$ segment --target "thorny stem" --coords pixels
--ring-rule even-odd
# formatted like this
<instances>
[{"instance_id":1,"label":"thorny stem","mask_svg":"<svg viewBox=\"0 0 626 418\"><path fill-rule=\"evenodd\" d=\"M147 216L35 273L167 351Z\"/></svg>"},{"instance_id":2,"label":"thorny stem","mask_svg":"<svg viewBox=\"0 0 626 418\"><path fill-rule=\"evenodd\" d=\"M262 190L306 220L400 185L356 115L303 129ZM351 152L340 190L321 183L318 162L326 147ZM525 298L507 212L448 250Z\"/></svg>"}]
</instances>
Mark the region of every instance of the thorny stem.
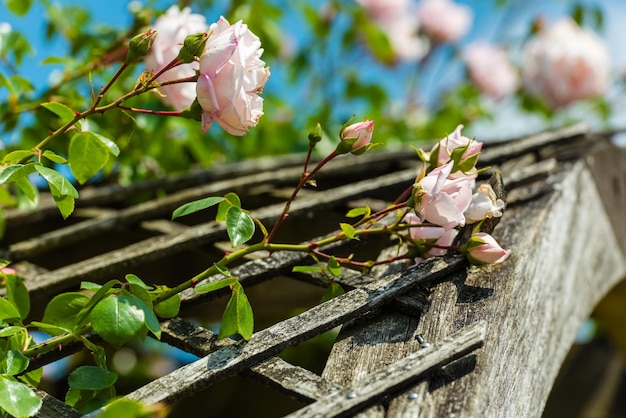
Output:
<instances>
[{"instance_id":1,"label":"thorny stem","mask_svg":"<svg viewBox=\"0 0 626 418\"><path fill-rule=\"evenodd\" d=\"M333 151L315 166L311 172L303 172L300 181L285 204L282 212L269 234L264 241L268 245L281 225L287 217L291 204L295 199L298 193L312 178L323 166L334 158L339 155L334 151Z\"/></svg>"}]
</instances>

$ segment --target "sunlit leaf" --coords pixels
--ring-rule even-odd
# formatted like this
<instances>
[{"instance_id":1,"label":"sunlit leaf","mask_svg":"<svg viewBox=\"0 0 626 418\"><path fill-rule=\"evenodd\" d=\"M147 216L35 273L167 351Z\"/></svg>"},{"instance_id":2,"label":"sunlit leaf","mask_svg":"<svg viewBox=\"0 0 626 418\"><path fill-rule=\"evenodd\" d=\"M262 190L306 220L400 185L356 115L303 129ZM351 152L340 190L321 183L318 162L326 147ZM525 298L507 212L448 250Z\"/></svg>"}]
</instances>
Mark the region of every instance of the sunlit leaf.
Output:
<instances>
[{"instance_id":1,"label":"sunlit leaf","mask_svg":"<svg viewBox=\"0 0 626 418\"><path fill-rule=\"evenodd\" d=\"M225 199L222 197L210 197L206 198L187 203L177 208L172 214L172 220L176 219L176 218L188 215L213 206L223 201Z\"/></svg>"},{"instance_id":2,"label":"sunlit leaf","mask_svg":"<svg viewBox=\"0 0 626 418\"><path fill-rule=\"evenodd\" d=\"M223 338L235 334L241 335L244 339L249 340L252 336L254 325L253 313L247 297L244 292L243 288L237 283L232 292L231 297L227 305L223 314L218 337Z\"/></svg>"},{"instance_id":3,"label":"sunlit leaf","mask_svg":"<svg viewBox=\"0 0 626 418\"><path fill-rule=\"evenodd\" d=\"M230 286L238 281L234 278L228 278L220 280L204 282L198 285L193 290L198 293L214 291L222 288Z\"/></svg>"},{"instance_id":4,"label":"sunlit leaf","mask_svg":"<svg viewBox=\"0 0 626 418\"><path fill-rule=\"evenodd\" d=\"M7 6L10 11L20 16L26 15L30 9L33 0L7 0Z\"/></svg>"},{"instance_id":5,"label":"sunlit leaf","mask_svg":"<svg viewBox=\"0 0 626 418\"><path fill-rule=\"evenodd\" d=\"M109 150L100 139L94 134L90 132L80 132L72 137L69 148L68 157L70 167L77 180L82 184L86 182L101 170L106 164L109 158Z\"/></svg>"},{"instance_id":6,"label":"sunlit leaf","mask_svg":"<svg viewBox=\"0 0 626 418\"><path fill-rule=\"evenodd\" d=\"M334 256L333 256L328 260L327 265L327 269L333 276L337 277L341 275L341 266L340 264Z\"/></svg>"},{"instance_id":7,"label":"sunlit leaf","mask_svg":"<svg viewBox=\"0 0 626 418\"><path fill-rule=\"evenodd\" d=\"M68 383L71 389L86 390L99 390L113 385L117 380L117 375L110 371L100 367L94 366L80 366L71 373L68 378Z\"/></svg>"},{"instance_id":8,"label":"sunlit leaf","mask_svg":"<svg viewBox=\"0 0 626 418\"><path fill-rule=\"evenodd\" d=\"M348 239L356 239L358 240L359 238L355 236L356 232L355 228L351 225L346 223L340 223L340 227Z\"/></svg>"},{"instance_id":9,"label":"sunlit leaf","mask_svg":"<svg viewBox=\"0 0 626 418\"><path fill-rule=\"evenodd\" d=\"M125 278L128 283L131 283L139 286L147 290L151 290L154 288L151 286L149 286L144 283L139 277L133 274L126 274Z\"/></svg>"},{"instance_id":10,"label":"sunlit leaf","mask_svg":"<svg viewBox=\"0 0 626 418\"><path fill-rule=\"evenodd\" d=\"M14 164L19 162L25 159L27 159L37 154L36 150L16 150L7 154L2 160L3 164Z\"/></svg>"},{"instance_id":11,"label":"sunlit leaf","mask_svg":"<svg viewBox=\"0 0 626 418\"><path fill-rule=\"evenodd\" d=\"M55 296L47 305L43 315L42 322L55 325L62 328L62 330L56 332L52 329L46 330L52 335L57 335L63 332L63 329L72 329L76 326L79 319L78 315L86 305L90 302L90 298L85 294L77 292L66 292Z\"/></svg>"},{"instance_id":12,"label":"sunlit leaf","mask_svg":"<svg viewBox=\"0 0 626 418\"><path fill-rule=\"evenodd\" d=\"M322 270L320 266L295 266L292 268L292 272L300 272L304 273L317 272L321 272Z\"/></svg>"},{"instance_id":13,"label":"sunlit leaf","mask_svg":"<svg viewBox=\"0 0 626 418\"><path fill-rule=\"evenodd\" d=\"M161 330L159 321L153 310L151 308L147 303L136 295L132 295L131 297L134 301L136 305L143 311L144 315L144 322L147 327L149 331L153 333L157 339L160 339L161 334Z\"/></svg>"},{"instance_id":14,"label":"sunlit leaf","mask_svg":"<svg viewBox=\"0 0 626 418\"><path fill-rule=\"evenodd\" d=\"M0 321L6 321L12 319L20 319L21 315L19 311L16 306L5 298L0 297Z\"/></svg>"},{"instance_id":15,"label":"sunlit leaf","mask_svg":"<svg viewBox=\"0 0 626 418\"><path fill-rule=\"evenodd\" d=\"M60 117L62 123L64 124L74 119L76 115L74 111L67 106L61 103L55 102L49 102L45 103L42 103L41 106L47 109L55 114Z\"/></svg>"},{"instance_id":16,"label":"sunlit leaf","mask_svg":"<svg viewBox=\"0 0 626 418\"><path fill-rule=\"evenodd\" d=\"M28 315L30 311L30 297L28 291L20 277L14 274L5 274L7 299L15 305L20 313L20 318L25 319Z\"/></svg>"},{"instance_id":17,"label":"sunlit leaf","mask_svg":"<svg viewBox=\"0 0 626 418\"><path fill-rule=\"evenodd\" d=\"M237 194L230 192L232 193L227 193L224 197L224 201L219 204L216 219L217 222L224 222L226 219L227 212L230 208L234 206L240 208L241 208L241 203L240 199Z\"/></svg>"},{"instance_id":18,"label":"sunlit leaf","mask_svg":"<svg viewBox=\"0 0 626 418\"><path fill-rule=\"evenodd\" d=\"M326 292L321 299L320 303L323 303L345 293L345 290L338 283L334 282L332 282L328 288Z\"/></svg>"},{"instance_id":19,"label":"sunlit leaf","mask_svg":"<svg viewBox=\"0 0 626 418\"><path fill-rule=\"evenodd\" d=\"M18 417L26 417L35 415L41 406L42 401L34 392L34 391L25 384L17 381L12 378L0 375L0 407L12 415Z\"/></svg>"},{"instance_id":20,"label":"sunlit leaf","mask_svg":"<svg viewBox=\"0 0 626 418\"><path fill-rule=\"evenodd\" d=\"M145 321L145 314L137 299L130 296L120 295L110 295L98 303L91 312L91 321L94 331L106 341L118 348L128 341L140 331Z\"/></svg>"},{"instance_id":21,"label":"sunlit leaf","mask_svg":"<svg viewBox=\"0 0 626 418\"><path fill-rule=\"evenodd\" d=\"M160 317L165 319L172 318L178 315L180 309L181 301L180 295L177 294L154 305L154 311L156 315Z\"/></svg>"},{"instance_id":22,"label":"sunlit leaf","mask_svg":"<svg viewBox=\"0 0 626 418\"><path fill-rule=\"evenodd\" d=\"M226 227L232 246L235 247L244 243L250 240L254 234L255 228L254 222L248 213L236 206L231 206L226 213Z\"/></svg>"},{"instance_id":23,"label":"sunlit leaf","mask_svg":"<svg viewBox=\"0 0 626 418\"><path fill-rule=\"evenodd\" d=\"M29 359L25 356L18 350L9 350L9 351L2 353L2 358L0 361L0 369L2 372L2 374L11 375L15 375L25 371L29 364Z\"/></svg>"},{"instance_id":24,"label":"sunlit leaf","mask_svg":"<svg viewBox=\"0 0 626 418\"><path fill-rule=\"evenodd\" d=\"M57 154L50 150L45 150L42 155L49 160L59 164L67 164L67 160L63 157Z\"/></svg>"},{"instance_id":25,"label":"sunlit leaf","mask_svg":"<svg viewBox=\"0 0 626 418\"><path fill-rule=\"evenodd\" d=\"M78 192L70 182L60 173L52 169L45 167L41 165L35 165L35 170L47 181L50 186L51 191L54 195L61 196L70 196L74 198L74 199L78 198Z\"/></svg>"}]
</instances>

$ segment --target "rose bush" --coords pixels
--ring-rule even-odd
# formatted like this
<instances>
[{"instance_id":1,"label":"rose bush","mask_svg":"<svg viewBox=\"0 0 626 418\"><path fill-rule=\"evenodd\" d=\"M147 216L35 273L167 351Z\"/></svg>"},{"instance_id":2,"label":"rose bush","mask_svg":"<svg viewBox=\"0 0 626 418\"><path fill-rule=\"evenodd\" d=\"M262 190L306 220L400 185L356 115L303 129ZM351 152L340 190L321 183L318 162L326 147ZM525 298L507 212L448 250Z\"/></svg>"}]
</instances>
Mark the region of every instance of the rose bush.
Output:
<instances>
[{"instance_id":1,"label":"rose bush","mask_svg":"<svg viewBox=\"0 0 626 418\"><path fill-rule=\"evenodd\" d=\"M261 59L263 51L259 38L250 31L247 26L240 21L232 25L223 17L209 28L209 36L204 54L200 57L199 76L196 88L197 99L203 110L202 119L202 127L206 132L214 120L231 135L242 136L248 132L248 128L256 125L263 114L263 99L259 96L270 75L269 69Z\"/></svg>"},{"instance_id":2,"label":"rose bush","mask_svg":"<svg viewBox=\"0 0 626 418\"><path fill-rule=\"evenodd\" d=\"M156 73L176 58L186 37L192 34L206 32L208 28L205 17L198 14L191 13L191 9L187 7L181 10L176 6L172 6L156 20L153 28L157 33L150 52L145 58L145 70ZM177 110L181 110L190 105L196 97L195 83L180 83L163 86L159 89L163 101ZM199 65L195 62L177 66L167 71L156 79L161 82L181 79L194 76Z\"/></svg>"},{"instance_id":3,"label":"rose bush","mask_svg":"<svg viewBox=\"0 0 626 418\"><path fill-rule=\"evenodd\" d=\"M516 91L519 81L519 77L515 69L503 49L496 46L480 42L471 44L465 48L462 55L463 59L467 66L469 77L478 90L496 100L498 100Z\"/></svg>"},{"instance_id":4,"label":"rose bush","mask_svg":"<svg viewBox=\"0 0 626 418\"><path fill-rule=\"evenodd\" d=\"M465 35L470 28L473 16L470 8L466 6L457 4L449 0L423 0L418 4L417 15L422 30L432 39L437 42L451 42L456 41Z\"/></svg>"},{"instance_id":5,"label":"rose bush","mask_svg":"<svg viewBox=\"0 0 626 418\"><path fill-rule=\"evenodd\" d=\"M557 108L565 106L577 100L592 98L603 95L608 89L610 82L610 60L608 48L602 39L590 30L582 28L569 18L563 18L547 29L541 30L538 35L529 41L524 50L524 56L522 70L523 88L531 95L539 97L547 103L550 107Z\"/></svg>"}]
</instances>

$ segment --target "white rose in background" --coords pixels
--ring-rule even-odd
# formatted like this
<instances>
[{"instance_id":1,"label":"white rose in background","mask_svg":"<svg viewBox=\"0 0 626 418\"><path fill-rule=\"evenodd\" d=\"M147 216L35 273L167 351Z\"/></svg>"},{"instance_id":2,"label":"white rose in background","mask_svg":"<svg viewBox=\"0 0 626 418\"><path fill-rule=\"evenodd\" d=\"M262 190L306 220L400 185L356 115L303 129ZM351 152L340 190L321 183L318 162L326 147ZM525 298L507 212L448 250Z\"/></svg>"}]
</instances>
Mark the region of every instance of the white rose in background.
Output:
<instances>
[{"instance_id":1,"label":"white rose in background","mask_svg":"<svg viewBox=\"0 0 626 418\"><path fill-rule=\"evenodd\" d=\"M256 125L263 114L263 99L259 96L270 75L269 69L260 58L263 52L259 38L250 31L247 26L240 21L232 25L222 17L218 22L211 25L209 29L210 35L206 44L205 52L200 58L199 78L196 87L198 101L203 110L202 118L203 130L207 130L214 120L225 130L232 135L242 136L247 133L249 127Z\"/></svg>"},{"instance_id":2,"label":"white rose in background","mask_svg":"<svg viewBox=\"0 0 626 418\"><path fill-rule=\"evenodd\" d=\"M428 52L429 46L428 41L418 36L419 28L419 22L414 16L412 8L412 3L408 0L356 0L357 3L367 10L369 16L386 36L397 59L405 61L417 61L423 57Z\"/></svg>"},{"instance_id":3,"label":"white rose in background","mask_svg":"<svg viewBox=\"0 0 626 418\"><path fill-rule=\"evenodd\" d=\"M475 86L484 94L496 100L498 100L516 91L519 82L519 78L517 73L506 53L503 49L496 46L480 42L470 44L470 45L464 49L462 56L467 66L470 79Z\"/></svg>"},{"instance_id":4,"label":"white rose in background","mask_svg":"<svg viewBox=\"0 0 626 418\"><path fill-rule=\"evenodd\" d=\"M577 100L597 97L603 95L608 89L610 82L610 60L608 48L602 39L590 30L579 27L575 22L568 18L560 20L547 30L540 31L538 35L529 41L524 50L524 57L522 69L522 76L524 88L528 93L544 100L550 107L557 108L565 106Z\"/></svg>"},{"instance_id":5,"label":"white rose in background","mask_svg":"<svg viewBox=\"0 0 626 418\"><path fill-rule=\"evenodd\" d=\"M208 27L204 16L191 13L191 9L187 7L181 10L176 6L171 6L166 13L158 18L152 28L157 34L149 54L145 59L145 66L147 71L157 72L162 69L178 56L179 52L186 37L192 34L206 32ZM181 110L192 104L196 96L195 83L180 83L160 87L159 91L163 94L162 100L177 110ZM194 62L177 66L167 71L158 77L157 81L161 82L185 78L194 76L199 64Z\"/></svg>"},{"instance_id":6,"label":"white rose in background","mask_svg":"<svg viewBox=\"0 0 626 418\"><path fill-rule=\"evenodd\" d=\"M473 15L471 9L464 5L460 5L448 0L422 0L419 4L417 10L417 16L422 30L433 40L437 42L453 42L458 40L465 35L469 31L472 21Z\"/></svg>"}]
</instances>

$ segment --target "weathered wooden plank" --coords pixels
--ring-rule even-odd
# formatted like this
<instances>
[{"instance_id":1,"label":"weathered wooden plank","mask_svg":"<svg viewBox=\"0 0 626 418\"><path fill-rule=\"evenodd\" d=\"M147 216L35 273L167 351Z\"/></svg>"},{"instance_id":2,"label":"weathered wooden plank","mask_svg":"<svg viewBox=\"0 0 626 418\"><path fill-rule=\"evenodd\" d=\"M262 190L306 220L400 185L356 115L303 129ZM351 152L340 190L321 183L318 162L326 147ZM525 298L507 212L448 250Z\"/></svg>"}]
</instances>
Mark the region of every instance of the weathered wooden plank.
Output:
<instances>
[{"instance_id":1,"label":"weathered wooden plank","mask_svg":"<svg viewBox=\"0 0 626 418\"><path fill-rule=\"evenodd\" d=\"M361 288L355 289L309 310L295 317L290 318L254 334L249 342L242 342L221 348L193 363L187 365L168 375L164 376L129 394L128 398L140 400L148 404L160 402L171 402L199 391L215 381L240 372L280 352L286 348L297 344L378 307L425 280L436 280L466 265L463 258L457 256L429 260L404 272L375 281Z\"/></svg>"},{"instance_id":2,"label":"weathered wooden plank","mask_svg":"<svg viewBox=\"0 0 626 418\"><path fill-rule=\"evenodd\" d=\"M37 418L77 418L82 416L82 414L73 408L42 390L36 390L36 394L42 399L42 406L35 416Z\"/></svg>"},{"instance_id":3,"label":"weathered wooden plank","mask_svg":"<svg viewBox=\"0 0 626 418\"><path fill-rule=\"evenodd\" d=\"M403 387L422 378L427 374L469 353L482 345L484 340L486 324L481 321L468 326L464 329L438 342L434 343L429 347L410 354L389 366L360 379L360 383L328 396L289 415L292 418L312 418L339 417L348 416L370 404L380 401L382 397L396 392ZM409 401L415 400L416 396L408 396Z\"/></svg>"},{"instance_id":4,"label":"weathered wooden plank","mask_svg":"<svg viewBox=\"0 0 626 418\"><path fill-rule=\"evenodd\" d=\"M580 161L565 166L546 183L552 186L552 192L524 206L509 210L494 233L501 243L512 250L512 257L503 265L471 270L468 276L440 284L433 289L431 309L423 315L419 327L426 338L436 340L473 321L487 320L486 346L471 373L455 379L444 379L444 384L419 385L413 389L423 401L417 408L401 396L390 402L388 416L403 416L407 411L422 416L540 416L558 370L574 339L577 329L603 295L615 284L626 277L626 262L619 241L626 231L614 229L587 165ZM626 151L613 148L611 152L621 155L621 163L611 168L625 176ZM624 196L619 196L612 201L623 202Z\"/></svg>"}]
</instances>

